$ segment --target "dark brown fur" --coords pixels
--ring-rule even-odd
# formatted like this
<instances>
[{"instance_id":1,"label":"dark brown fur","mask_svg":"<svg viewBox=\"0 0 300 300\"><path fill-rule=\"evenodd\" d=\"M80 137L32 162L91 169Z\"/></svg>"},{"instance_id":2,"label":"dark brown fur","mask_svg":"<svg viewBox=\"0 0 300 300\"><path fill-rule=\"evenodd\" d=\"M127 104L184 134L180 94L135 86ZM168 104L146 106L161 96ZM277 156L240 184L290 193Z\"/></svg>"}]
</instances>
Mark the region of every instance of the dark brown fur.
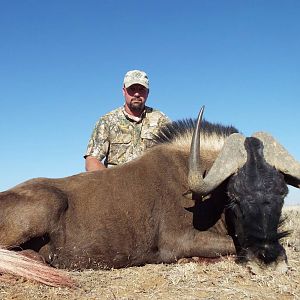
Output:
<instances>
[{"instance_id":1,"label":"dark brown fur","mask_svg":"<svg viewBox=\"0 0 300 300\"><path fill-rule=\"evenodd\" d=\"M212 194L212 199L205 204L200 199L188 200L183 194L187 189L187 168L188 152L169 145L158 145L146 153L141 158L119 167L102 171L84 173L61 179L33 179L0 194L0 242L2 246L15 249L35 249L49 263L57 267L74 269L89 268L116 268L150 263L173 262L180 258L197 256L206 257L216 257L222 254L235 253L234 245L228 234L221 215L225 203L224 194L219 194L221 188ZM206 153L210 158L205 163L208 169L216 153Z\"/></svg>"}]
</instances>

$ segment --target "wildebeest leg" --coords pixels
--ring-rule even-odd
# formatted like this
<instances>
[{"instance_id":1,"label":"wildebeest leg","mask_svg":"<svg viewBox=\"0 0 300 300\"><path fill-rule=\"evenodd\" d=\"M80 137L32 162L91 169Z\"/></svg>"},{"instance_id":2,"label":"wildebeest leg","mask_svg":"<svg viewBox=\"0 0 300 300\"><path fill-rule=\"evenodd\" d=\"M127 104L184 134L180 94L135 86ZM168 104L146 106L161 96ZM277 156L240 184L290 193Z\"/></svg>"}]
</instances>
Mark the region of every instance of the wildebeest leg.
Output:
<instances>
[{"instance_id":1,"label":"wildebeest leg","mask_svg":"<svg viewBox=\"0 0 300 300\"><path fill-rule=\"evenodd\" d=\"M165 262L172 262L180 258L187 257L217 257L223 255L235 254L235 248L231 237L227 235L222 235L218 233L214 232L206 231L199 231L195 229L190 229L186 230L182 230L181 232L169 232L163 236L160 242L159 249L161 259Z\"/></svg>"},{"instance_id":2,"label":"wildebeest leg","mask_svg":"<svg viewBox=\"0 0 300 300\"><path fill-rule=\"evenodd\" d=\"M46 238L45 243L53 236L57 238L63 228L61 225L62 221L62 216L67 207L67 200L64 195L63 192L54 187L48 186L47 187L41 184L24 184L24 185L0 194L0 245L9 249L26 244L26 247L31 248L30 241L32 240L32 246L40 248L44 245L37 242L37 238ZM33 249L38 251L40 249Z\"/></svg>"}]
</instances>

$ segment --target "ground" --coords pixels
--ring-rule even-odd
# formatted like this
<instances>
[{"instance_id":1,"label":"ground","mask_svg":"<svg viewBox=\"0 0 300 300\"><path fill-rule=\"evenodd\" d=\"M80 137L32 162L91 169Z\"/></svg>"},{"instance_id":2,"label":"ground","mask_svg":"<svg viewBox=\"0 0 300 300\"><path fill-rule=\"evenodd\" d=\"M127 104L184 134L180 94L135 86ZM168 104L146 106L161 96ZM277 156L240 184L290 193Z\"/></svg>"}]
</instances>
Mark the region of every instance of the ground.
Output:
<instances>
[{"instance_id":1,"label":"ground","mask_svg":"<svg viewBox=\"0 0 300 300\"><path fill-rule=\"evenodd\" d=\"M268 299L300 299L300 207L288 207L283 211L288 217L284 228L292 231L291 235L284 239L283 243L286 249L289 261L289 271L285 274L277 274L270 270L265 271L259 274L254 274L246 268L238 265L230 258L223 257L219 262L212 264L198 263L146 265L142 267L135 267L124 269L104 271L96 271L88 270L81 272L69 272L70 276L78 283L78 288L74 289L66 288L54 288L17 278L12 281L10 277L0 276L0 299L65 299L69 300L78 299L162 299Z\"/></svg>"}]
</instances>

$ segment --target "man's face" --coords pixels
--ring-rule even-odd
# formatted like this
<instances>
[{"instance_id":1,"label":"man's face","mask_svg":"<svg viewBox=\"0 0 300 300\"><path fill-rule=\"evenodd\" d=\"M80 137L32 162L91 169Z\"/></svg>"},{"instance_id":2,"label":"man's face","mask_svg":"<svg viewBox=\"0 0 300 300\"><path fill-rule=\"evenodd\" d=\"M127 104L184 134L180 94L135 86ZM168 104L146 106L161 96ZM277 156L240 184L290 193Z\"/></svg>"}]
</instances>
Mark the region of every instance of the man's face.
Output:
<instances>
[{"instance_id":1,"label":"man's face","mask_svg":"<svg viewBox=\"0 0 300 300\"><path fill-rule=\"evenodd\" d=\"M125 98L125 106L133 113L142 113L144 109L145 105L149 92L147 88L142 85L138 84L133 84L127 88L123 87L123 94Z\"/></svg>"}]
</instances>

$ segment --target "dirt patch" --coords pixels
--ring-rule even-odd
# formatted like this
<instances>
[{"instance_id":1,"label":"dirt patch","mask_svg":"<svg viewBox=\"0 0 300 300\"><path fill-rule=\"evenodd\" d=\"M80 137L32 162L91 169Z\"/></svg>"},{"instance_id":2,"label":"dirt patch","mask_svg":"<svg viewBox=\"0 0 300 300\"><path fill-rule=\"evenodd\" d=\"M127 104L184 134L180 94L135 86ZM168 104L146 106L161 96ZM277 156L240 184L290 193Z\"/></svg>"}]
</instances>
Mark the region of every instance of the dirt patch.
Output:
<instances>
[{"instance_id":1,"label":"dirt patch","mask_svg":"<svg viewBox=\"0 0 300 300\"><path fill-rule=\"evenodd\" d=\"M289 269L287 273L281 274L268 270L258 275L254 275L246 268L235 263L231 258L224 257L218 262L212 264L202 263L170 264L148 265L141 267L104 271L87 270L82 272L69 272L70 276L78 283L78 289L60 288L54 288L26 281L19 278L9 278L1 275L0 288L0 299L66 299L70 300L77 299L204 299L300 299L300 209L284 209L284 214L288 216L284 229L292 231L289 237L285 238L283 242L286 249L289 261Z\"/></svg>"}]
</instances>

